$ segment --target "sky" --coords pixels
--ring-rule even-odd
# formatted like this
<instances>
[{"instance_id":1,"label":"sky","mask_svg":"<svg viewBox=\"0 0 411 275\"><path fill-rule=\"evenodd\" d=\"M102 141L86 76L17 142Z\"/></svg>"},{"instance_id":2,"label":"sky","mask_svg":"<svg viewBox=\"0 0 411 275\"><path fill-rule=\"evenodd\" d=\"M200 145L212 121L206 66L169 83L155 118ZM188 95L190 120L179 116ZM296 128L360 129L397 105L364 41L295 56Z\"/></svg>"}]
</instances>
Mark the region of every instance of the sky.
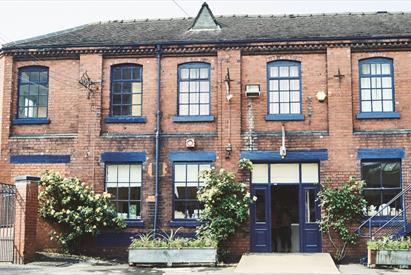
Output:
<instances>
[{"instance_id":1,"label":"sky","mask_svg":"<svg viewBox=\"0 0 411 275\"><path fill-rule=\"evenodd\" d=\"M195 17L204 0L52 0L0 0L0 45L4 43L27 38L94 22L113 20L143 19L148 18ZM277 0L206 0L215 15L248 14L296 14L319 13L348 12L402 11L411 12L411 0L385 0L363 1L333 0L335 1L321 0L314 1L302 0L281 1Z\"/></svg>"}]
</instances>

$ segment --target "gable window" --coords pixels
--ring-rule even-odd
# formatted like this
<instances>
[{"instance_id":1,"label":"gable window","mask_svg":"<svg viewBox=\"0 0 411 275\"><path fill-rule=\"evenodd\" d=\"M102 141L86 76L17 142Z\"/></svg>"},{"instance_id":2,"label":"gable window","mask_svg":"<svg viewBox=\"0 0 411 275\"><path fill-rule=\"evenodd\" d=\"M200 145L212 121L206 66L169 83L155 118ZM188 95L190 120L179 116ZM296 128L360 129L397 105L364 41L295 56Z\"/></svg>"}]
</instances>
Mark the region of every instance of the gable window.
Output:
<instances>
[{"instance_id":1,"label":"gable window","mask_svg":"<svg viewBox=\"0 0 411 275\"><path fill-rule=\"evenodd\" d=\"M266 118L268 120L301 120L305 118L302 114L301 99L301 66L300 62L294 61L274 61L267 64L268 104L268 114Z\"/></svg>"},{"instance_id":2,"label":"gable window","mask_svg":"<svg viewBox=\"0 0 411 275\"><path fill-rule=\"evenodd\" d=\"M129 219L133 220L137 219L141 219L141 205L142 171L142 164L106 164L106 180L105 184L106 192L111 193L111 199L117 209L118 215L124 219Z\"/></svg>"},{"instance_id":3,"label":"gable window","mask_svg":"<svg viewBox=\"0 0 411 275\"><path fill-rule=\"evenodd\" d=\"M395 118L400 116L395 111L393 69L393 63L391 59L385 58L371 58L359 62L359 79L360 101L360 113L356 118Z\"/></svg>"},{"instance_id":4,"label":"gable window","mask_svg":"<svg viewBox=\"0 0 411 275\"><path fill-rule=\"evenodd\" d=\"M401 184L401 160L371 160L369 161L362 161L361 166L362 179L367 183L364 189L364 195L368 203L367 208L368 215L372 215L381 209L392 199L399 193L402 191ZM394 216L400 214L402 210L402 201L399 197L393 204L381 211L382 216Z\"/></svg>"},{"instance_id":5,"label":"gable window","mask_svg":"<svg viewBox=\"0 0 411 275\"><path fill-rule=\"evenodd\" d=\"M188 116L192 117L199 116L210 116L210 64L204 63L189 63L185 64L178 65L178 116Z\"/></svg>"},{"instance_id":6,"label":"gable window","mask_svg":"<svg viewBox=\"0 0 411 275\"><path fill-rule=\"evenodd\" d=\"M47 67L32 66L34 67L25 67L19 69L18 78L18 104L17 119L36 119L47 118L48 100L49 72Z\"/></svg>"},{"instance_id":7,"label":"gable window","mask_svg":"<svg viewBox=\"0 0 411 275\"><path fill-rule=\"evenodd\" d=\"M110 114L114 117L140 117L142 114L142 66L131 64L124 64L120 65L116 65L111 67L111 99Z\"/></svg>"},{"instance_id":8,"label":"gable window","mask_svg":"<svg viewBox=\"0 0 411 275\"><path fill-rule=\"evenodd\" d=\"M195 220L199 219L202 210L204 206L198 201L197 194L198 188L204 185L204 181L199 177L203 171L211 167L211 163L187 162L175 162L174 165L174 212L173 214L174 220Z\"/></svg>"}]
</instances>

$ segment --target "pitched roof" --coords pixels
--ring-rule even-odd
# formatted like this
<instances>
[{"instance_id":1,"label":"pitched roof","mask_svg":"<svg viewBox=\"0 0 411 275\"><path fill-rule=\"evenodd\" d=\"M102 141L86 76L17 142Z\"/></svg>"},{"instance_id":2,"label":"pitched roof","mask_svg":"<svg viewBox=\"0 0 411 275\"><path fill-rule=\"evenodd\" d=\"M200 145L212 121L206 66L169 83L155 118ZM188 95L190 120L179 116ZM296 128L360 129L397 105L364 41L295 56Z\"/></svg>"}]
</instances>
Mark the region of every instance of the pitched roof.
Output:
<instances>
[{"instance_id":1,"label":"pitched roof","mask_svg":"<svg viewBox=\"0 0 411 275\"><path fill-rule=\"evenodd\" d=\"M246 15L220 16L214 17L210 10L210 15L219 28L212 30L193 30L192 28L203 13L199 12L197 18L178 18L149 20L117 21L102 22L90 24L25 40L10 43L3 45L3 50L19 48L47 48L101 46L120 46L166 44L226 43L272 41L292 41L315 40L389 38L411 38L411 13L391 13L385 12L365 13L327 14L268 16L250 16Z\"/></svg>"}]
</instances>

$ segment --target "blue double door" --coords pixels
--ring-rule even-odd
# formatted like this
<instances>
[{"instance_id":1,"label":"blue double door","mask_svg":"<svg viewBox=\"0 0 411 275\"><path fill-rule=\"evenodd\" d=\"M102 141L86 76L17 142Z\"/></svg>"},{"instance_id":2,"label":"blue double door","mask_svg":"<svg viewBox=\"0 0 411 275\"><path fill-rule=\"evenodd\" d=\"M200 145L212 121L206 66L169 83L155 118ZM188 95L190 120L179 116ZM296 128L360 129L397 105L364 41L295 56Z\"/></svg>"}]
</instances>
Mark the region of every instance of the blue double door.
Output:
<instances>
[{"instance_id":1,"label":"blue double door","mask_svg":"<svg viewBox=\"0 0 411 275\"><path fill-rule=\"evenodd\" d=\"M272 252L276 250L273 248L272 231L272 217L273 205L276 203L272 197L272 188L282 188L282 186L269 184L252 184L251 191L251 195L258 199L251 205L251 252ZM318 201L316 199L319 189L318 184L300 184L294 186L298 191L298 217L299 225L298 229L299 239L299 252L321 252L321 234L319 230L319 226L317 222L320 217L320 209ZM281 215L281 213L275 213L279 215Z\"/></svg>"}]
</instances>

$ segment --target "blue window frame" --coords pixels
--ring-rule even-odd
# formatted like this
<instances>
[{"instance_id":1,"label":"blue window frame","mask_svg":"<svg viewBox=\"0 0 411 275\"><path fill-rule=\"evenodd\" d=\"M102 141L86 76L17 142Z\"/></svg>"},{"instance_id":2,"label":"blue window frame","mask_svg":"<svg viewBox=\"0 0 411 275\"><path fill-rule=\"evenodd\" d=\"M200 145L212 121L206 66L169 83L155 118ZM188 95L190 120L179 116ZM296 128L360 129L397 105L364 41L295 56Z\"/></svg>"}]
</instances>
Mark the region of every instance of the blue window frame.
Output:
<instances>
[{"instance_id":1,"label":"blue window frame","mask_svg":"<svg viewBox=\"0 0 411 275\"><path fill-rule=\"evenodd\" d=\"M266 116L267 120L289 120L301 120L305 118L302 114L301 97L301 63L297 61L286 61L282 60L280 61L275 61L267 63L267 89L268 93L267 108L268 115Z\"/></svg>"},{"instance_id":2,"label":"blue window frame","mask_svg":"<svg viewBox=\"0 0 411 275\"><path fill-rule=\"evenodd\" d=\"M364 196L368 203L367 206L367 212L369 216L374 215L376 211L378 211L388 202L399 193L402 191L401 176L401 161L392 159L386 160L374 160L363 160L361 163L361 172L362 178L366 183L364 190ZM402 198L400 198L382 212L382 216L394 216L402 213L403 205Z\"/></svg>"},{"instance_id":3,"label":"blue window frame","mask_svg":"<svg viewBox=\"0 0 411 275\"><path fill-rule=\"evenodd\" d=\"M119 216L126 220L141 220L141 208L142 186L142 164L130 163L107 163L106 166L105 189L111 196L111 200L114 204L117 210Z\"/></svg>"},{"instance_id":4,"label":"blue window frame","mask_svg":"<svg viewBox=\"0 0 411 275\"><path fill-rule=\"evenodd\" d=\"M174 162L173 184L174 188L173 211L173 220L191 221L195 221L199 219L202 210L204 206L198 201L197 194L198 189L204 184L204 181L199 177L203 171L211 167L211 162Z\"/></svg>"},{"instance_id":5,"label":"blue window frame","mask_svg":"<svg viewBox=\"0 0 411 275\"><path fill-rule=\"evenodd\" d=\"M134 64L121 64L119 65L115 65L111 67L111 97L110 116L115 117L142 117L142 95L143 91L142 82L142 66Z\"/></svg>"},{"instance_id":6,"label":"blue window frame","mask_svg":"<svg viewBox=\"0 0 411 275\"><path fill-rule=\"evenodd\" d=\"M362 60L359 63L359 80L360 102L360 114L357 115L357 118L395 118L399 117L399 113L395 113L394 86L393 67L393 59L385 58L372 58L368 59Z\"/></svg>"},{"instance_id":7,"label":"blue window frame","mask_svg":"<svg viewBox=\"0 0 411 275\"><path fill-rule=\"evenodd\" d=\"M180 64L178 67L178 116L188 116L192 117L205 116L210 116L210 111L211 107L210 103L211 99L210 95L211 91L210 80L210 64L197 62L195 63L190 63Z\"/></svg>"},{"instance_id":8,"label":"blue window frame","mask_svg":"<svg viewBox=\"0 0 411 275\"><path fill-rule=\"evenodd\" d=\"M47 67L37 66L32 66L28 67L19 68L18 79L18 97L17 120L39 120L47 118L48 114L48 98L49 76L49 71Z\"/></svg>"}]
</instances>

